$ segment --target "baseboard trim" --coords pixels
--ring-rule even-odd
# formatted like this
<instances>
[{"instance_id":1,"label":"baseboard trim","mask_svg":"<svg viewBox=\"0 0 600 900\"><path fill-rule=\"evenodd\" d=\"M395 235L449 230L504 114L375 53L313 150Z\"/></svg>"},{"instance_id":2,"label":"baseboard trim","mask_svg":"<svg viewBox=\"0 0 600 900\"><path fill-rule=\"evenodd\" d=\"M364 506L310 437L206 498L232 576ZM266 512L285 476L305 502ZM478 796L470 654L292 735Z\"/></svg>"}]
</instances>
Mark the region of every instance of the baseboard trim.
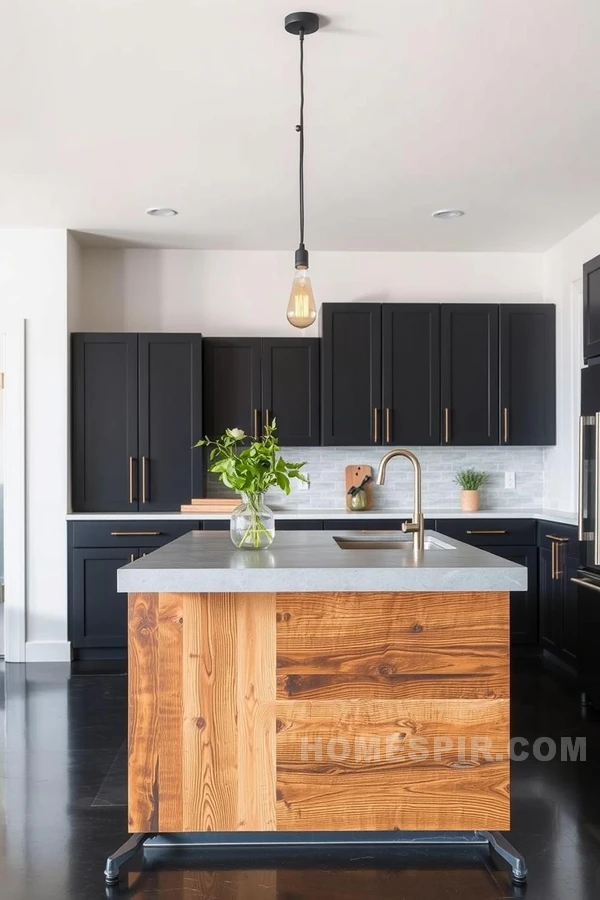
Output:
<instances>
[{"instance_id":1,"label":"baseboard trim","mask_svg":"<svg viewBox=\"0 0 600 900\"><path fill-rule=\"evenodd\" d=\"M63 663L71 661L71 645L70 641L27 641L25 647L25 663L50 662L58 662Z\"/></svg>"}]
</instances>

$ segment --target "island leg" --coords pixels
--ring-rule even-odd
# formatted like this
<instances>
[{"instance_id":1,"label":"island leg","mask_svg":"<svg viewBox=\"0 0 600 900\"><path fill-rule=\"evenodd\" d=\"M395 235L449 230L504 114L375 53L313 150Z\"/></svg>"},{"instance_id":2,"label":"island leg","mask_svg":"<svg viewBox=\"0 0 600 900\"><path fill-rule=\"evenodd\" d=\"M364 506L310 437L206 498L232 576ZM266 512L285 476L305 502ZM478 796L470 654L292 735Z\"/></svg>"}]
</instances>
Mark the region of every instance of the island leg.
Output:
<instances>
[{"instance_id":1,"label":"island leg","mask_svg":"<svg viewBox=\"0 0 600 900\"><path fill-rule=\"evenodd\" d=\"M488 841L490 845L497 853L497 854L509 864L512 870L512 877L514 882L519 883L524 883L527 879L527 867L524 858L503 835L503 834L497 831L480 832Z\"/></svg>"},{"instance_id":2,"label":"island leg","mask_svg":"<svg viewBox=\"0 0 600 900\"><path fill-rule=\"evenodd\" d=\"M111 885L116 884L119 879L119 871L121 866L128 860L135 855L146 838L153 836L149 833L141 832L131 834L127 841L114 853L107 858L106 864L104 872L106 885Z\"/></svg>"}]
</instances>

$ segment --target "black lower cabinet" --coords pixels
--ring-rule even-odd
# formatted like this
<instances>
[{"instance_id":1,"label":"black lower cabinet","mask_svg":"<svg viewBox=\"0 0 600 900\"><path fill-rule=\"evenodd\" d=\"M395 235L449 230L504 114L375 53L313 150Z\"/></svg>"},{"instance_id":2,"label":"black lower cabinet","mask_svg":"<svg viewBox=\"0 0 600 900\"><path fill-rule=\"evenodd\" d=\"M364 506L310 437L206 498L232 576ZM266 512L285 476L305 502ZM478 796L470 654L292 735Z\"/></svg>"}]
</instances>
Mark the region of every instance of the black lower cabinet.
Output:
<instances>
[{"instance_id":1,"label":"black lower cabinet","mask_svg":"<svg viewBox=\"0 0 600 900\"><path fill-rule=\"evenodd\" d=\"M275 526L277 531L292 531L323 530L323 522L320 520L276 520ZM228 518L227 520L222 520L204 521L203 526L203 530L222 531L228 531L230 528L230 522Z\"/></svg>"},{"instance_id":2,"label":"black lower cabinet","mask_svg":"<svg viewBox=\"0 0 600 900\"><path fill-rule=\"evenodd\" d=\"M117 573L118 569L192 530L198 529L200 523L196 521L105 520L101 521L77 521L69 523L69 635L75 659L100 659L125 658L127 644L127 594L117 592Z\"/></svg>"},{"instance_id":3,"label":"black lower cabinet","mask_svg":"<svg viewBox=\"0 0 600 900\"><path fill-rule=\"evenodd\" d=\"M542 547L539 552L539 572L540 576L539 597L540 619L540 645L542 649L567 665L575 667L577 660L577 589L570 579L577 576L578 562L576 557L564 556L561 560L561 552L559 547L552 548Z\"/></svg>"},{"instance_id":4,"label":"black lower cabinet","mask_svg":"<svg viewBox=\"0 0 600 900\"><path fill-rule=\"evenodd\" d=\"M105 648L125 648L127 643L127 596L117 592L117 570L137 557L139 552L137 547L127 546L116 548L77 548L72 550L72 592L71 641L74 650Z\"/></svg>"},{"instance_id":5,"label":"black lower cabinet","mask_svg":"<svg viewBox=\"0 0 600 900\"><path fill-rule=\"evenodd\" d=\"M537 547L502 546L494 548L492 552L496 555L526 567L528 572L528 586L526 591L512 591L510 597L511 641L514 644L538 644L538 580Z\"/></svg>"}]
</instances>

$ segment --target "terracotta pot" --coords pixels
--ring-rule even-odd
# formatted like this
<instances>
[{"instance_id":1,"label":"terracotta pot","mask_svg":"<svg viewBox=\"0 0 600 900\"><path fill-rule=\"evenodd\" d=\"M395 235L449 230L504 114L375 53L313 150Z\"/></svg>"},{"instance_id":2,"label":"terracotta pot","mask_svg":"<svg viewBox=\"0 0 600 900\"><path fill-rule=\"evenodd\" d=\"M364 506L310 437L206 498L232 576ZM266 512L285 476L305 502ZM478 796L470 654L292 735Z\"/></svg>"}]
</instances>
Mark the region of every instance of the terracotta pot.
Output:
<instances>
[{"instance_id":1,"label":"terracotta pot","mask_svg":"<svg viewBox=\"0 0 600 900\"><path fill-rule=\"evenodd\" d=\"M468 512L474 512L479 510L480 506L480 490L461 490L461 510Z\"/></svg>"}]
</instances>

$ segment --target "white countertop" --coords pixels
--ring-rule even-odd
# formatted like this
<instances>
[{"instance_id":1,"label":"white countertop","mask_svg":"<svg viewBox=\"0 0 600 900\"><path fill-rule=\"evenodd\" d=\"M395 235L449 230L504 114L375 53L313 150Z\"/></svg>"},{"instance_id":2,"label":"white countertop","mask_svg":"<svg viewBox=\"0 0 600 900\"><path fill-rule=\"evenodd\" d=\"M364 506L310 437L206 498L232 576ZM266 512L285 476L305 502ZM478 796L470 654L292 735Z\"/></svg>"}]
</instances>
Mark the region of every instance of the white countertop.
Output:
<instances>
[{"instance_id":1,"label":"white countertop","mask_svg":"<svg viewBox=\"0 0 600 900\"><path fill-rule=\"evenodd\" d=\"M481 510L474 513L467 513L457 509L441 509L433 508L424 510L425 519L533 519L571 525L577 525L577 517L575 513L544 509L521 509L517 510L503 509ZM344 508L314 509L301 508L295 509L279 509L272 507L276 520L328 520L411 519L412 509L397 510L381 509L374 509L367 512L351 512ZM113 513L68 513L66 519L72 521L134 520L171 520L212 521L229 519L229 513L205 513L157 512L153 513L137 512L115 512Z\"/></svg>"},{"instance_id":2,"label":"white countertop","mask_svg":"<svg viewBox=\"0 0 600 900\"><path fill-rule=\"evenodd\" d=\"M334 531L279 532L270 548L262 551L239 550L234 547L227 532L193 531L117 571L118 590L125 592L310 592L315 591L338 592L385 591L394 592L452 592L521 591L527 588L527 568L479 549L431 531L425 535L441 543L445 549L426 549L416 555L412 549L412 537L399 533L393 537L406 543L406 549L346 550L339 547L334 538L339 537L356 540L356 532Z\"/></svg>"}]
</instances>

